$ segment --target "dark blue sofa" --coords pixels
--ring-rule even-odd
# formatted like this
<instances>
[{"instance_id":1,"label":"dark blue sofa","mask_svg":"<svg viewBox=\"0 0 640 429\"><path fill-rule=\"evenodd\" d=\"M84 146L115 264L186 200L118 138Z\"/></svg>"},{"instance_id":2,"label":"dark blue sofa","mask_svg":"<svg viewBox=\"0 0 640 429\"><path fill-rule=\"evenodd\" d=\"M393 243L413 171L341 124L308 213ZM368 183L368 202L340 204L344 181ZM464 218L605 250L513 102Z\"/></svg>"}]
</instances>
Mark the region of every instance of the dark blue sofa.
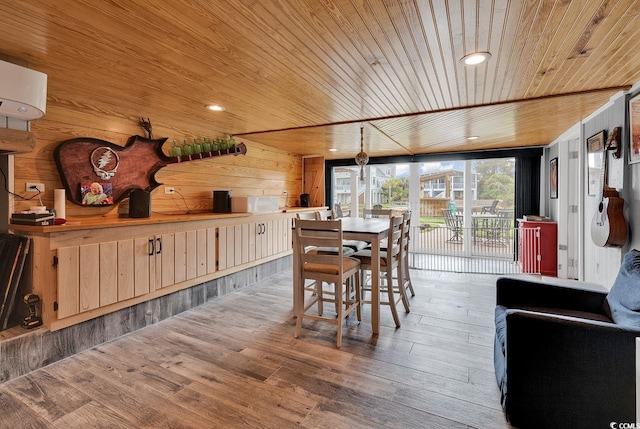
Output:
<instances>
[{"instance_id":1,"label":"dark blue sofa","mask_svg":"<svg viewBox=\"0 0 640 429\"><path fill-rule=\"evenodd\" d=\"M635 402L635 339L640 336L640 252L633 250L626 254L615 283L609 293L580 288L580 281L571 287L515 278L498 278L497 283L497 305L495 311L496 333L494 351L494 362L497 382L501 392L501 400L507 421L519 428L608 428L613 423L636 423Z\"/></svg>"}]
</instances>

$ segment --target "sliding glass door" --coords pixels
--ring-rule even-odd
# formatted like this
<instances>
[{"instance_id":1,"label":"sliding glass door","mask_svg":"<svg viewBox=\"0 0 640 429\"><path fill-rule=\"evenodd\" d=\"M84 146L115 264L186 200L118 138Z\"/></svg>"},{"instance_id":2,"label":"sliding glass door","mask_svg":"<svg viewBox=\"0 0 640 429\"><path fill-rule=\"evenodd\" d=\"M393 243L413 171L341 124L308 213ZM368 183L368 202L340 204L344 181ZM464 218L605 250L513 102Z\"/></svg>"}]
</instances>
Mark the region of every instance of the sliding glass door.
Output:
<instances>
[{"instance_id":1,"label":"sliding glass door","mask_svg":"<svg viewBox=\"0 0 640 429\"><path fill-rule=\"evenodd\" d=\"M340 216L361 216L363 208L387 208L412 211L412 247L414 255L436 255L448 257L447 263L451 262L451 257L478 257L498 259L513 263L516 245L514 206L515 194L515 158L496 158L492 159L460 160L429 162L376 164L363 167L351 166L333 167L332 197L335 208Z\"/></svg>"}]
</instances>

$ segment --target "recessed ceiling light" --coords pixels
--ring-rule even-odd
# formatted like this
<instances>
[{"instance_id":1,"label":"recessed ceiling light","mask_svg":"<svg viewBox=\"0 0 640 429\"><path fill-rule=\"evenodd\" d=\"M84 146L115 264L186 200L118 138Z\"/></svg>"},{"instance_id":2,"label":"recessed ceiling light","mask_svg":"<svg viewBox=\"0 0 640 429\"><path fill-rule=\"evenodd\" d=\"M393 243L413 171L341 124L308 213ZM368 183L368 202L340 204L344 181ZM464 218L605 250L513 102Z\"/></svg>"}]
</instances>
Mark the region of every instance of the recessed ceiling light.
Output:
<instances>
[{"instance_id":1,"label":"recessed ceiling light","mask_svg":"<svg viewBox=\"0 0 640 429\"><path fill-rule=\"evenodd\" d=\"M335 148L334 148L327 149L331 152L335 152L338 150Z\"/></svg>"},{"instance_id":2,"label":"recessed ceiling light","mask_svg":"<svg viewBox=\"0 0 640 429\"><path fill-rule=\"evenodd\" d=\"M212 104L208 105L206 105L206 108L213 111L224 111L225 109L223 106Z\"/></svg>"},{"instance_id":3,"label":"recessed ceiling light","mask_svg":"<svg viewBox=\"0 0 640 429\"><path fill-rule=\"evenodd\" d=\"M476 52L464 56L464 57L459 61L465 65L477 65L483 63L491 58L491 54L488 52Z\"/></svg>"},{"instance_id":4,"label":"recessed ceiling light","mask_svg":"<svg viewBox=\"0 0 640 429\"><path fill-rule=\"evenodd\" d=\"M470 136L466 138L468 139L466 140L475 140L479 138L478 136Z\"/></svg>"}]
</instances>

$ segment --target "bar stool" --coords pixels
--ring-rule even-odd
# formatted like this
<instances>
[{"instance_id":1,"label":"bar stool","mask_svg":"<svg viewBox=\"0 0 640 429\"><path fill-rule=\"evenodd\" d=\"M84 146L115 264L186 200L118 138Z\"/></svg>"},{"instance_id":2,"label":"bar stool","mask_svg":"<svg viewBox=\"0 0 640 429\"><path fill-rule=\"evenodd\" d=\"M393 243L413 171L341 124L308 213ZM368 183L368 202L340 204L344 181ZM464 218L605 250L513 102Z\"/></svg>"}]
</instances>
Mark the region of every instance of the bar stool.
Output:
<instances>
[{"instance_id":1,"label":"bar stool","mask_svg":"<svg viewBox=\"0 0 640 429\"><path fill-rule=\"evenodd\" d=\"M387 294L387 300L380 299L380 305L389 305L391 309L392 315L397 328L401 326L397 310L397 302L402 301L406 312L410 312L408 301L405 293L404 284L401 254L401 243L403 236L402 230L403 220L403 216L394 216L389 219L389 232L386 239L387 243L386 250L380 251L380 270L384 274L385 284L380 284L380 294ZM364 272L372 270L372 250L368 248L357 252L352 256L359 259L361 263L361 289L363 293L371 292L371 288L364 279ZM395 269L397 282L393 281L393 273ZM370 303L370 301L365 301L364 297L360 299L365 303ZM395 297L395 293L398 293L398 298Z\"/></svg>"},{"instance_id":2,"label":"bar stool","mask_svg":"<svg viewBox=\"0 0 640 429\"><path fill-rule=\"evenodd\" d=\"M324 221L295 219L295 229L297 248L293 250L298 253L299 264L295 269L294 275L299 276L298 287L300 287L301 301L297 307L297 317L294 337L298 338L301 331L303 318L337 324L337 347L341 346L343 320L355 309L357 314L357 320L361 321L360 292L360 260L352 258L341 256L343 235L341 220L330 220ZM316 288L316 293L307 303L305 297L305 289L304 285L306 280L312 280L320 285L324 283L333 285L333 300L337 317L323 317L321 304L324 299L323 294L323 288ZM310 246L329 247L338 247L338 254L321 254L311 251L306 251ZM315 303L319 303L316 315L309 312Z\"/></svg>"},{"instance_id":3,"label":"bar stool","mask_svg":"<svg viewBox=\"0 0 640 429\"><path fill-rule=\"evenodd\" d=\"M409 267L409 253L410 247L411 225L411 212L406 210L403 214L403 227L401 251L401 255L404 285L405 289L410 291L412 298L416 295L411 281Z\"/></svg>"},{"instance_id":4,"label":"bar stool","mask_svg":"<svg viewBox=\"0 0 640 429\"><path fill-rule=\"evenodd\" d=\"M356 252L365 248L370 244L366 242L359 240L343 240L343 244L344 256L352 256ZM315 212L317 220L332 220L338 219L334 211L329 209Z\"/></svg>"}]
</instances>

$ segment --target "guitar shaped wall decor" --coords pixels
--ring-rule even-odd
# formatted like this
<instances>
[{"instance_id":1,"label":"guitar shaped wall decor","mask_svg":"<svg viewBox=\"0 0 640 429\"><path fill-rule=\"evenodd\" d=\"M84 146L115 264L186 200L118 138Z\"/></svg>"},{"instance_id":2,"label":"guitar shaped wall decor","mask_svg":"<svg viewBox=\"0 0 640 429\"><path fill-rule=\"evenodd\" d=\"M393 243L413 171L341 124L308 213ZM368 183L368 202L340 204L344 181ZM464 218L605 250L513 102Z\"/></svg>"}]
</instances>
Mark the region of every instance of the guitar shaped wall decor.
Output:
<instances>
[{"instance_id":1,"label":"guitar shaped wall decor","mask_svg":"<svg viewBox=\"0 0 640 429\"><path fill-rule=\"evenodd\" d=\"M178 157L165 155L161 147L168 138L150 139L139 136L131 136L124 147L103 140L91 138L76 138L64 141L54 149L54 159L69 201L79 205L90 206L116 204L132 191L136 189L150 191L161 185L155 179L155 173L169 164L192 161L228 155L246 154L246 146L242 142L232 148L215 150L194 155L185 155Z\"/></svg>"},{"instance_id":2,"label":"guitar shaped wall decor","mask_svg":"<svg viewBox=\"0 0 640 429\"><path fill-rule=\"evenodd\" d=\"M626 241L627 233L627 224L623 212L624 200L619 195L616 189L608 186L607 183L608 150L615 150L614 157L619 159L621 146L619 141L620 131L620 127L616 127L611 134L604 147L600 181L599 199L599 203L591 224L591 236L593 241L597 246L604 247L622 247Z\"/></svg>"}]
</instances>

